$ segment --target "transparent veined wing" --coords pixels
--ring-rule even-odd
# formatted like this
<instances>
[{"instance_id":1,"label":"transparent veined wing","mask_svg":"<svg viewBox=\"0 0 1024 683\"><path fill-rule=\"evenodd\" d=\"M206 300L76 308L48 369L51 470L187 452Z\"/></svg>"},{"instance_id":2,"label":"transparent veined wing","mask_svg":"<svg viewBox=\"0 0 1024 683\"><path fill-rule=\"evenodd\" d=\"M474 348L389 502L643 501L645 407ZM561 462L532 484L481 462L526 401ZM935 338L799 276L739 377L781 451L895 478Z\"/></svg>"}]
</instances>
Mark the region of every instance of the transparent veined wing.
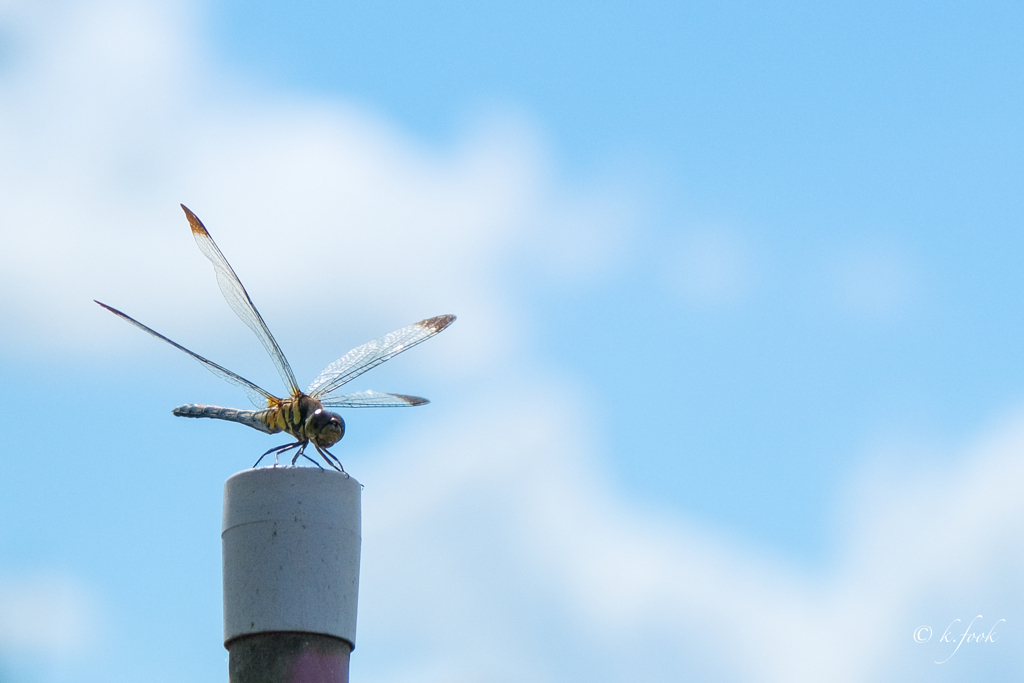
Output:
<instances>
[{"instance_id":1,"label":"transparent veined wing","mask_svg":"<svg viewBox=\"0 0 1024 683\"><path fill-rule=\"evenodd\" d=\"M322 405L326 407L349 408L372 407L405 407L422 405L430 402L426 398L374 391L371 390L347 394L331 396L322 400Z\"/></svg>"},{"instance_id":2,"label":"transparent veined wing","mask_svg":"<svg viewBox=\"0 0 1024 683\"><path fill-rule=\"evenodd\" d=\"M209 371L225 380L243 388L246 392L255 407L265 408L270 404L279 402L278 398L248 380L225 368L193 352L120 311L98 301L94 300L97 304L128 322L184 352L191 356L202 364Z\"/></svg>"},{"instance_id":3,"label":"transparent veined wing","mask_svg":"<svg viewBox=\"0 0 1024 683\"><path fill-rule=\"evenodd\" d=\"M228 304L238 316L256 335L266 349L292 396L298 395L299 391L292 369L266 324L252 302L243 285L199 218L182 204L181 206L187 217L194 237L201 251L213 264L221 291Z\"/></svg>"},{"instance_id":4,"label":"transparent veined wing","mask_svg":"<svg viewBox=\"0 0 1024 683\"><path fill-rule=\"evenodd\" d=\"M326 405L338 405L324 400L329 394L356 377L442 331L456 319L454 315L443 315L421 321L390 333L350 351L323 370L314 380L305 393L320 400Z\"/></svg>"}]
</instances>

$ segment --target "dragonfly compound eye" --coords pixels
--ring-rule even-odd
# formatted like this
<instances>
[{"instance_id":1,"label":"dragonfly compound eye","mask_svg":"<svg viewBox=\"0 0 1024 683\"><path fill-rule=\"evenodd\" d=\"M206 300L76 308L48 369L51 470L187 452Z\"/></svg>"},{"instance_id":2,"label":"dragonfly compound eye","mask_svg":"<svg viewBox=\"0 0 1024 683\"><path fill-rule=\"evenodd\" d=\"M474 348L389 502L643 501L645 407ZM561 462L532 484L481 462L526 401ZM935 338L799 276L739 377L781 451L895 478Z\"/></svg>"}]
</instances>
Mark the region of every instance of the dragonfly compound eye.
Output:
<instances>
[{"instance_id":1,"label":"dragonfly compound eye","mask_svg":"<svg viewBox=\"0 0 1024 683\"><path fill-rule=\"evenodd\" d=\"M314 411L308 418L306 432L315 443L322 448L329 448L342 439L345 431L345 424L340 415L332 412L326 411L321 408Z\"/></svg>"}]
</instances>

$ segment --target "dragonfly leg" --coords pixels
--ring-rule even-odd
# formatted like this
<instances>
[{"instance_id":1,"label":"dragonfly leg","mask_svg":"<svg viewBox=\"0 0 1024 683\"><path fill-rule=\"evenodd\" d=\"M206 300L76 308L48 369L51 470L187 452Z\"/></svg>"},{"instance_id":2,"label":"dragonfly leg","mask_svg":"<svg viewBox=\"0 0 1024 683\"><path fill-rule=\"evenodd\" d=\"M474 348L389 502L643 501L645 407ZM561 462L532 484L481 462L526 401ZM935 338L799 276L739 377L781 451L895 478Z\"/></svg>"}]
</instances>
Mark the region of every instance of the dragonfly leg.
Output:
<instances>
[{"instance_id":1,"label":"dragonfly leg","mask_svg":"<svg viewBox=\"0 0 1024 683\"><path fill-rule=\"evenodd\" d=\"M299 449L293 457L291 463L292 466L295 466L297 461L300 456L304 457L311 462L316 465L321 469L323 469L321 465L317 462L305 454L304 451L307 445L308 445L308 441L301 443L301 447Z\"/></svg>"},{"instance_id":2,"label":"dragonfly leg","mask_svg":"<svg viewBox=\"0 0 1024 683\"><path fill-rule=\"evenodd\" d=\"M347 475L340 462L336 457L324 448L319 447L316 443L313 444L318 452L331 467Z\"/></svg>"},{"instance_id":3,"label":"dragonfly leg","mask_svg":"<svg viewBox=\"0 0 1024 683\"><path fill-rule=\"evenodd\" d=\"M322 470L323 470L323 468L321 464L314 459L310 457L304 453L302 453L302 456L311 462L315 465Z\"/></svg>"},{"instance_id":4,"label":"dragonfly leg","mask_svg":"<svg viewBox=\"0 0 1024 683\"><path fill-rule=\"evenodd\" d=\"M253 468L257 467L264 457L272 453L275 455L275 466L277 466L279 454L297 447L303 445L302 442L294 442L296 443L287 444L271 448L261 455L254 465Z\"/></svg>"}]
</instances>

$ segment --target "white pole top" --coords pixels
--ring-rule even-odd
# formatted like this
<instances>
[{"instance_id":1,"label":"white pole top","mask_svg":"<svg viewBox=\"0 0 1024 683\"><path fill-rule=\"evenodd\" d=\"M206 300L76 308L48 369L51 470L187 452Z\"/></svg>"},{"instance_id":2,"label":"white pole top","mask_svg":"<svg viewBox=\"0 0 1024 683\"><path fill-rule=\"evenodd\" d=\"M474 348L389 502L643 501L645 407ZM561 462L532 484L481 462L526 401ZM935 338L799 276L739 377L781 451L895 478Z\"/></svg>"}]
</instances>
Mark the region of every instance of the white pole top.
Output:
<instances>
[{"instance_id":1,"label":"white pole top","mask_svg":"<svg viewBox=\"0 0 1024 683\"><path fill-rule=\"evenodd\" d=\"M360 508L361 484L344 473L307 467L268 467L241 471L226 481L222 528L225 644L240 636L269 632L300 632L322 634L344 639L354 647L355 637L361 533Z\"/></svg>"}]
</instances>

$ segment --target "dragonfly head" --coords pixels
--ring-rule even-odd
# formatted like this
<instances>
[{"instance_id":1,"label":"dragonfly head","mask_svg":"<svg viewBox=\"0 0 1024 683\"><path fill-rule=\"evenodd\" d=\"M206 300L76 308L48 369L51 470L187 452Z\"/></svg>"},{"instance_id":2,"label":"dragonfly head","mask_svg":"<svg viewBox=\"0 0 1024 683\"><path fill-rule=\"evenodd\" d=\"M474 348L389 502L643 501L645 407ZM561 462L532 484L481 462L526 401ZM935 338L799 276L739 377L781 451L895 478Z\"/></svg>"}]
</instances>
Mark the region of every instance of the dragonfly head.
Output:
<instances>
[{"instance_id":1,"label":"dragonfly head","mask_svg":"<svg viewBox=\"0 0 1024 683\"><path fill-rule=\"evenodd\" d=\"M306 421L305 434L318 446L322 448L329 448L341 440L345 432L345 424L340 415L318 408L310 414Z\"/></svg>"}]
</instances>

